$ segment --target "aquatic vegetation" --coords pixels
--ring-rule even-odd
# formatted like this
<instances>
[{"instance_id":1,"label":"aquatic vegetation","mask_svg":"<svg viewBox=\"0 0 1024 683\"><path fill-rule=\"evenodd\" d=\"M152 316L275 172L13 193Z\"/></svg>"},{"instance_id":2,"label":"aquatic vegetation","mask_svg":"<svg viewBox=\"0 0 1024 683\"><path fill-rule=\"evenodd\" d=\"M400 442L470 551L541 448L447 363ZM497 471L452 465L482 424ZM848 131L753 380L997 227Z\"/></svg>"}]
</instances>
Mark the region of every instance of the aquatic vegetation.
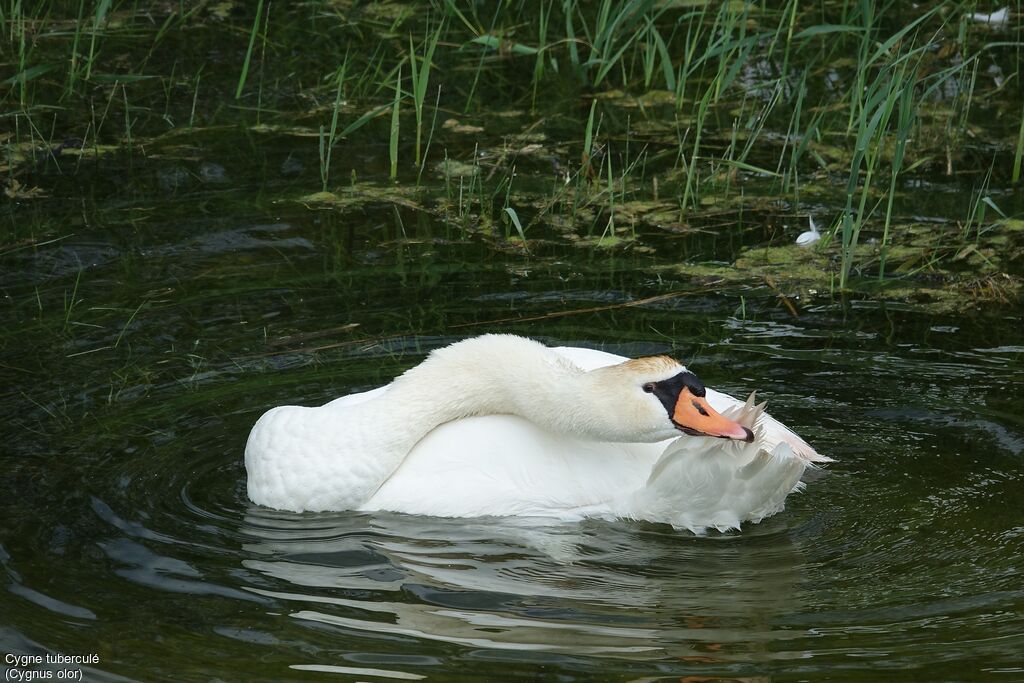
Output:
<instances>
[{"instance_id":1,"label":"aquatic vegetation","mask_svg":"<svg viewBox=\"0 0 1024 683\"><path fill-rule=\"evenodd\" d=\"M891 252L917 224L907 200L921 187L933 187L954 201L937 215L949 226L963 225L961 250L979 234L1005 231L1001 218L1024 212L1018 197L996 196L1019 182L1024 137L1019 89L1007 84L1023 69L1013 10L998 22L978 21L973 3L950 3L896 16L897 8L868 2L823 4L812 11L791 0L776 8L745 3L563 2L513 3L492 9L440 1L422 7L335 2L311 13L260 2L248 7L226 4L144 11L108 1L43 12L41 5L14 3L2 9L6 50L17 62L5 98L9 128L0 141L7 196L36 204L54 195L54 178L67 173L96 173L106 162L144 170L155 158L210 154L210 134L227 140L238 127L263 136L258 144L287 146L291 168L311 152L320 171L317 185L297 179L271 192L279 199L311 206L310 196L344 197L345 206L382 201L376 189L363 196L350 191L366 182L407 184L415 171L416 195L399 194L463 234L496 239L495 246L543 240L606 249L611 243L678 259L665 241L666 232L728 231L745 244L743 222L784 214L791 225L811 211L830 225L818 250L838 249L840 268L830 291L857 289L853 281L869 270L879 282L908 279ZM11 242L36 233L31 221L18 221ZM932 263L954 258L957 251L943 250L926 256ZM175 149L171 141L184 135L205 141ZM864 239L875 240L877 259L859 247ZM189 172L172 186L179 192L191 183ZM717 220L719 215L736 215L741 223Z\"/></svg>"}]
</instances>

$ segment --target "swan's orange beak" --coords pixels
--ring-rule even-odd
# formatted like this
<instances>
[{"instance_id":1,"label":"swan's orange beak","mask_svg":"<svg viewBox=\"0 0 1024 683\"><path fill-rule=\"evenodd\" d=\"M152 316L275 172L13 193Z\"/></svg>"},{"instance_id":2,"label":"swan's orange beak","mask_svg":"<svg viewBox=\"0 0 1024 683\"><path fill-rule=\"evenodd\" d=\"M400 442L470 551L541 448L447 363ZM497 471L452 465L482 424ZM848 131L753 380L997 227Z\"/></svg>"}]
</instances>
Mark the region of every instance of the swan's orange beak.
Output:
<instances>
[{"instance_id":1,"label":"swan's orange beak","mask_svg":"<svg viewBox=\"0 0 1024 683\"><path fill-rule=\"evenodd\" d=\"M695 395L685 386L680 392L674 409L672 419L678 428L688 434L738 440L751 442L755 439L752 431L736 422L726 418L712 408L704 397Z\"/></svg>"}]
</instances>

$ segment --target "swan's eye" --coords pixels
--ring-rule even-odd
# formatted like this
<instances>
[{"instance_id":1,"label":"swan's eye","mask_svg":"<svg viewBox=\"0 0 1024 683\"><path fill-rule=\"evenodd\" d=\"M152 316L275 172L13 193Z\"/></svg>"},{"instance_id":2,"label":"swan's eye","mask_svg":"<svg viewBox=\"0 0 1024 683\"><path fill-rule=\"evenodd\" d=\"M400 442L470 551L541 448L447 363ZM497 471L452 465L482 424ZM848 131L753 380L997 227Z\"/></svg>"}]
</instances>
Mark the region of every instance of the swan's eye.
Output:
<instances>
[{"instance_id":1,"label":"swan's eye","mask_svg":"<svg viewBox=\"0 0 1024 683\"><path fill-rule=\"evenodd\" d=\"M655 384L653 383L647 383L643 385L643 390L648 393L651 393L655 391Z\"/></svg>"}]
</instances>

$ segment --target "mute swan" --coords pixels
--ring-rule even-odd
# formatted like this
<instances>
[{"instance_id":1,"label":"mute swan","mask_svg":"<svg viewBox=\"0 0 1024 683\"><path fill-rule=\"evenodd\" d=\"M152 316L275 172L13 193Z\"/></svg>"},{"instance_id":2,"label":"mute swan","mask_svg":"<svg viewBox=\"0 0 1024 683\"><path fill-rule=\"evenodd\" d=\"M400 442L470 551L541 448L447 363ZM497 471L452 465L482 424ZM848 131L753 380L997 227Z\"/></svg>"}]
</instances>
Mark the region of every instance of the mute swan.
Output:
<instances>
[{"instance_id":1,"label":"mute swan","mask_svg":"<svg viewBox=\"0 0 1024 683\"><path fill-rule=\"evenodd\" d=\"M799 479L808 464L829 461L749 399L746 403L706 388L692 372L666 356L631 359L582 348L549 348L533 340L511 335L484 335L433 351L425 361L382 388L337 399L319 407L280 406L267 412L254 424L245 449L248 495L254 503L288 511L381 510L448 517L541 515L574 521L585 517L628 518L666 523L693 530L738 528L743 521L758 521L781 510L786 496L801 485Z\"/></svg>"}]
</instances>

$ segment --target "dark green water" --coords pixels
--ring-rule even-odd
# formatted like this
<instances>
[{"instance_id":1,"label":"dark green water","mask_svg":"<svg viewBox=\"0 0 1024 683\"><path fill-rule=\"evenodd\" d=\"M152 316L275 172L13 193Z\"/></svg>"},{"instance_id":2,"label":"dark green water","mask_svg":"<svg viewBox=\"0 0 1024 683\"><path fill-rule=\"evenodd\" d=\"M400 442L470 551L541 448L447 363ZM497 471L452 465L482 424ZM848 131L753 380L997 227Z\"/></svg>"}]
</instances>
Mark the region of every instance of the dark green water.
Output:
<instances>
[{"instance_id":1,"label":"dark green water","mask_svg":"<svg viewBox=\"0 0 1024 683\"><path fill-rule=\"evenodd\" d=\"M247 34L202 25L160 47L180 52L183 74L207 59L195 130L155 135L164 94L151 83L130 86L138 138L96 158L43 153L17 168L22 185L44 189L44 197L6 199L0 265L0 414L0 654L99 655L84 680L182 680L919 681L1024 680L1024 336L1019 299L988 302L960 315L938 314L928 303L819 295L806 300L786 284L681 274L679 263L729 264L748 246L791 244L808 211L831 217L842 204L843 176L826 174L798 200L752 175L733 184L729 210L695 215L684 231L621 219L630 243L612 250L578 245L606 227L606 210L579 205L531 228L529 252L505 239L500 182L512 169L502 151L510 134L532 135L545 154L520 156L511 202L525 219L547 201L578 154L590 104L575 89L549 90L534 114L516 64L489 62L477 87L486 106L465 118L488 129L475 134L437 132L420 192L405 137L399 186L388 183L387 124L377 121L337 148L331 188L351 201L335 208L301 200L321 187L315 127L329 120L321 101L311 106L306 63L285 49L302 43L341 59L322 22L299 8L289 19L275 13L260 123L307 125L303 135L259 128L254 111L228 106ZM383 384L439 346L473 334L501 331L629 355L671 353L695 369L709 386L741 396L756 388L772 412L836 462L807 476L807 490L790 497L785 512L741 532L698 537L663 526L607 521L563 525L498 519L448 520L385 514L286 514L253 507L246 499L242 452L249 428L267 407L288 403L311 405ZM978 104L995 143L965 142L964 175L947 177L925 164L900 189L896 218L958 235L986 168L995 165L987 191L1007 214L1024 208L1008 177L1008 139L1017 129L996 100ZM435 169L447 157L469 163L479 157L495 224L454 220L459 188ZM602 105L616 169L638 158L635 122L655 127L661 114ZM477 52L447 61L442 119L461 114ZM178 125L189 117L193 92L179 82L166 105ZM105 56L136 50L149 28L110 37ZM669 171L675 151L651 137L649 174ZM1019 236L1003 242L1010 271L1020 273ZM731 119L725 116L708 139L727 141ZM751 161L768 161L778 148L767 144ZM158 51L153 64L180 64ZM8 678L26 668L0 663Z\"/></svg>"},{"instance_id":2,"label":"dark green water","mask_svg":"<svg viewBox=\"0 0 1024 683\"><path fill-rule=\"evenodd\" d=\"M100 655L98 670L141 680L333 679L375 669L436 679L520 677L612 681L699 675L743 680L865 680L870 672L920 680L972 680L1002 672L1004 680L1021 680L1024 643L1022 397L1024 335L1013 312L947 319L909 310L840 302L808 308L794 321L773 297L657 278L652 269L666 257L583 255L569 247L547 257L508 255L474 243L360 243L345 251L335 231L373 229L372 220L299 211L233 212L134 226L121 222L5 258L5 436L2 470L3 650ZM837 462L813 477L782 514L737 534L696 537L664 527L602 522L561 526L355 514L291 515L256 509L246 501L241 455L248 428L266 407L291 402L313 404L385 381L438 345L483 330L503 330L628 354L670 352L691 361L710 385L739 394L758 388L774 412ZM668 291L691 294L643 305L521 323L474 323L611 305ZM75 307L54 311L79 280ZM743 294L747 319L733 315Z\"/></svg>"}]
</instances>

